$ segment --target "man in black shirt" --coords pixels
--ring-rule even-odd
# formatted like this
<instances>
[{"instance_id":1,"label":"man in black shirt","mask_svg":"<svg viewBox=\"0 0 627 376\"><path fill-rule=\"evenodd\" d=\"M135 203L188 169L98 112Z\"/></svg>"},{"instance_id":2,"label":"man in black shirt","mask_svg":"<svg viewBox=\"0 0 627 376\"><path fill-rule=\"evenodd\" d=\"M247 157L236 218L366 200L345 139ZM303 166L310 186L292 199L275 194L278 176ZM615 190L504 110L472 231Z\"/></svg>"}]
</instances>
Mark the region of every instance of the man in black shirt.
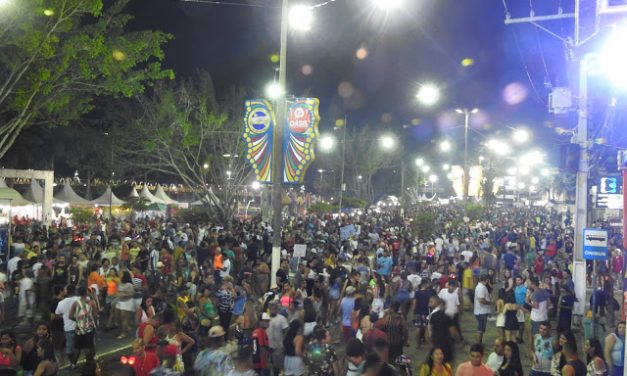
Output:
<instances>
[{"instance_id":1,"label":"man in black shirt","mask_svg":"<svg viewBox=\"0 0 627 376\"><path fill-rule=\"evenodd\" d=\"M441 348L444 354L444 361L452 364L453 357L451 331L452 328L454 328L452 319L447 315L445 313L445 309L443 301L437 296L432 296L429 300L429 305L432 310L429 319L431 338L433 348Z\"/></svg>"},{"instance_id":2,"label":"man in black shirt","mask_svg":"<svg viewBox=\"0 0 627 376\"><path fill-rule=\"evenodd\" d=\"M57 359L61 360L64 355L64 342L65 338L63 318L55 314L59 302L66 297L66 292L63 285L54 285L53 290L54 296L50 302L49 306L50 318L51 316L50 326L52 341Z\"/></svg>"}]
</instances>

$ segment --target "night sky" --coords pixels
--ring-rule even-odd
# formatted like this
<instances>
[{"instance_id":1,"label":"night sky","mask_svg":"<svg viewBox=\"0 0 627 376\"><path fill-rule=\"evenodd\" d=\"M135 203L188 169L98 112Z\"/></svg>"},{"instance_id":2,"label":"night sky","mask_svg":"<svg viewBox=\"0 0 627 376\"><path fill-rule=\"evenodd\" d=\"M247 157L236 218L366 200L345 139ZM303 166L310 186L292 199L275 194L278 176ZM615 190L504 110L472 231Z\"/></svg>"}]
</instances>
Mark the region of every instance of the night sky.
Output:
<instances>
[{"instance_id":1,"label":"night sky","mask_svg":"<svg viewBox=\"0 0 627 376\"><path fill-rule=\"evenodd\" d=\"M347 116L350 128L366 124L394 131L402 137L408 150L417 153L443 133L454 140L459 140L462 121L452 110L457 107L479 107L482 111L472 122L473 128L487 135L508 131L507 126L526 125L534 130L535 137L554 152L560 151L558 145L552 141L554 132L545 125L552 120L547 111L547 84L567 85L567 64L561 42L529 25L505 26L502 0L407 0L404 9L384 13L377 9L367 0L338 0L316 9L313 29L306 33L291 31L288 41L288 92L298 96L313 96L321 99L321 132L330 129L336 118ZM265 85L275 77L277 64L270 62L270 56L279 52L279 0L236 0L232 2L256 6L203 4L166 0L132 0L129 9L136 17L132 27L164 30L177 38L166 47L166 66L174 69L179 77L193 76L197 70L207 70L212 76L219 91L233 85L243 85L254 95L262 96ZM444 89L442 101L432 109L420 106L414 98L420 83L434 82ZM528 2L509 0L512 12L528 15ZM542 0L544 10L536 9L538 13L555 11L557 1ZM557 24L557 31L567 34L571 22L565 21ZM366 59L358 59L355 52L362 47L368 51ZM464 67L462 59L473 59L472 64ZM472 132L475 143L484 139ZM317 5L324 0L304 2ZM402 128L413 123L419 126Z\"/></svg>"}]
</instances>

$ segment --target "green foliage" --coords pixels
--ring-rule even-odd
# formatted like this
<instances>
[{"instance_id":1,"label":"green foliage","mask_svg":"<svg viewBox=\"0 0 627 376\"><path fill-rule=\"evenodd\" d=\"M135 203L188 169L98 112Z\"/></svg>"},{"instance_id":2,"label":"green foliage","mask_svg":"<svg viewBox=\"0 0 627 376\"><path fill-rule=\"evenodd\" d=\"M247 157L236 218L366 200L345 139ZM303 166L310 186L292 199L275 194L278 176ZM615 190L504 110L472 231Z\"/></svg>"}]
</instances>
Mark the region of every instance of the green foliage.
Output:
<instances>
[{"instance_id":1,"label":"green foliage","mask_svg":"<svg viewBox=\"0 0 627 376\"><path fill-rule=\"evenodd\" d=\"M142 212L148 210L150 205L150 201L147 199L143 197L130 197L123 206L124 208L132 210L136 212Z\"/></svg>"},{"instance_id":2,"label":"green foliage","mask_svg":"<svg viewBox=\"0 0 627 376\"><path fill-rule=\"evenodd\" d=\"M420 211L416 216L413 224L413 228L416 235L421 239L425 240L431 237L437 229L436 222L437 217L434 212L428 211Z\"/></svg>"},{"instance_id":3,"label":"green foliage","mask_svg":"<svg viewBox=\"0 0 627 376\"><path fill-rule=\"evenodd\" d=\"M368 204L366 200L350 196L343 196L342 199L342 206L345 208L365 209Z\"/></svg>"},{"instance_id":4,"label":"green foliage","mask_svg":"<svg viewBox=\"0 0 627 376\"><path fill-rule=\"evenodd\" d=\"M338 208L337 205L334 205L322 202L318 202L314 204L313 204L308 208L308 212L316 214L326 214L336 212Z\"/></svg>"},{"instance_id":5,"label":"green foliage","mask_svg":"<svg viewBox=\"0 0 627 376\"><path fill-rule=\"evenodd\" d=\"M466 214L471 221L477 220L481 219L484 213L484 207L480 204L474 204L469 202L466 206Z\"/></svg>"},{"instance_id":6,"label":"green foliage","mask_svg":"<svg viewBox=\"0 0 627 376\"><path fill-rule=\"evenodd\" d=\"M173 77L173 71L161 69L161 61L164 57L162 46L171 39L170 35L156 31L124 31L132 16L121 13L129 0L117 0L105 8L103 0L20 0L9 2L2 10L0 21L0 108L0 117L4 120L0 130L0 158L4 155L22 129L35 125L59 126L69 124L94 108L94 98L101 96L130 97L143 91L156 80Z\"/></svg>"},{"instance_id":7,"label":"green foliage","mask_svg":"<svg viewBox=\"0 0 627 376\"><path fill-rule=\"evenodd\" d=\"M211 218L203 207L193 207L188 209L179 209L176 214L176 217L180 223L207 223L211 222Z\"/></svg>"},{"instance_id":8,"label":"green foliage","mask_svg":"<svg viewBox=\"0 0 627 376\"><path fill-rule=\"evenodd\" d=\"M94 216L91 210L86 208L76 207L71 207L70 212L72 216L73 222L76 224L85 224L93 222L94 218Z\"/></svg>"}]
</instances>

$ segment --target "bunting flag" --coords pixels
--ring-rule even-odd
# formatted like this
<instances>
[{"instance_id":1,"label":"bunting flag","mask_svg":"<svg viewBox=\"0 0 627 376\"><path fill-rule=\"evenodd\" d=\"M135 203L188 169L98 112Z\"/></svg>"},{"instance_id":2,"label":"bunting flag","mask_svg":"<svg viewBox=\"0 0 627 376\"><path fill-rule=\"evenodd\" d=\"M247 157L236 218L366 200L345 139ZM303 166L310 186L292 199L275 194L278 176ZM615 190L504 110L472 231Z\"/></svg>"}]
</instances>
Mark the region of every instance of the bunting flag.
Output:
<instances>
[{"instance_id":1,"label":"bunting flag","mask_svg":"<svg viewBox=\"0 0 627 376\"><path fill-rule=\"evenodd\" d=\"M244 121L245 127L243 137L246 142L247 148L247 158L251 165L256 175L256 179L261 183L271 183L272 177L272 163L273 135L275 122L273 109L269 101L262 99L254 99L245 101L245 112Z\"/></svg>"},{"instance_id":2,"label":"bunting flag","mask_svg":"<svg viewBox=\"0 0 627 376\"><path fill-rule=\"evenodd\" d=\"M315 145L319 135L318 126L320 118L318 112L319 104L319 100L315 98L296 98L294 102L288 108L283 145L283 184L302 184L306 171L315 158Z\"/></svg>"}]
</instances>

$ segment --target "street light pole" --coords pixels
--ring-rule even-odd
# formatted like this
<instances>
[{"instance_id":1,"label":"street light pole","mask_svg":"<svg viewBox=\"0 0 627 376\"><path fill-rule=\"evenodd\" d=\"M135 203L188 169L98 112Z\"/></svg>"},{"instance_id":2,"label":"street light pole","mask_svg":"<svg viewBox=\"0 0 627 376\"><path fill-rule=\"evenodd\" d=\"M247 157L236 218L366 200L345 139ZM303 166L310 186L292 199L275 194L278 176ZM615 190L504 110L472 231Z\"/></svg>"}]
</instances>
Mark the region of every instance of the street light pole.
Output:
<instances>
[{"instance_id":1,"label":"street light pole","mask_svg":"<svg viewBox=\"0 0 627 376\"><path fill-rule=\"evenodd\" d=\"M283 128L285 124L287 113L286 99L285 95L286 89L286 66L287 46L288 18L289 0L282 0L281 15L280 46L279 73L279 86L281 89L276 101L277 115L273 135L272 183L273 189L273 222L272 227L273 231L272 244L271 267L271 286L276 285L276 274L280 265L282 234L282 162L283 151L282 149L283 133Z\"/></svg>"},{"instance_id":2,"label":"street light pole","mask_svg":"<svg viewBox=\"0 0 627 376\"><path fill-rule=\"evenodd\" d=\"M478 113L478 109L474 108L475 109L462 108L464 109L456 109L456 112L464 115L464 154L463 177L463 195L464 209L465 211L469 194L469 177L468 154L468 145L469 125L470 115Z\"/></svg>"},{"instance_id":3,"label":"street light pole","mask_svg":"<svg viewBox=\"0 0 627 376\"><path fill-rule=\"evenodd\" d=\"M340 177L340 181L339 204L339 214L341 214L342 209L342 205L344 186L345 159L346 139L347 117L345 115L343 127L342 150L341 170Z\"/></svg>"}]
</instances>

